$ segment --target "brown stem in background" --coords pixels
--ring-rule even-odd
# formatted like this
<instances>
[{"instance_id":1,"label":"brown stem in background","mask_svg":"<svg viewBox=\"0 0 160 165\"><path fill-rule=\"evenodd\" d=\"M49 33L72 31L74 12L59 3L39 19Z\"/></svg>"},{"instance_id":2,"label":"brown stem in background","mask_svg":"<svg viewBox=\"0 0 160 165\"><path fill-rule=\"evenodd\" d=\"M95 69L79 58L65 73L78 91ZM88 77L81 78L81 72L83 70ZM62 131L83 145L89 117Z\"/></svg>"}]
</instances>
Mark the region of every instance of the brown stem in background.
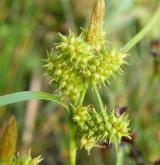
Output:
<instances>
[{"instance_id":1,"label":"brown stem in background","mask_svg":"<svg viewBox=\"0 0 160 165\"><path fill-rule=\"evenodd\" d=\"M29 148L30 149L32 141L33 141L33 134L35 127L36 115L37 117L38 110L40 106L40 102L38 101L36 101L32 100L34 101L29 101L27 104L27 106L25 118L24 129L22 141L23 141L23 148L22 146L24 153L26 150L27 152ZM31 83L29 89L31 91L40 91L41 89L41 84L40 73L36 71L34 72L33 73Z\"/></svg>"}]
</instances>

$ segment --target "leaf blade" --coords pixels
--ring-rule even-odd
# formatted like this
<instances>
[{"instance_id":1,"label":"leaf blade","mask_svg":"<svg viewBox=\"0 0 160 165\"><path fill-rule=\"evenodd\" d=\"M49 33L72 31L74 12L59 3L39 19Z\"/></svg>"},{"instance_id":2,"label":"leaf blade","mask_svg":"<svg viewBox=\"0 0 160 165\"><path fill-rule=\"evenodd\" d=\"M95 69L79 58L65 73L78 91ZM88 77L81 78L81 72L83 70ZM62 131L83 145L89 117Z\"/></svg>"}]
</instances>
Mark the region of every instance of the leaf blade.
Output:
<instances>
[{"instance_id":1,"label":"leaf blade","mask_svg":"<svg viewBox=\"0 0 160 165\"><path fill-rule=\"evenodd\" d=\"M131 49L132 49L132 47L138 43L145 35L147 35L148 32L153 28L157 21L159 17L160 13L160 6L159 6L156 12L151 19L144 28L133 37L123 48L124 51L127 52Z\"/></svg>"},{"instance_id":2,"label":"leaf blade","mask_svg":"<svg viewBox=\"0 0 160 165\"><path fill-rule=\"evenodd\" d=\"M18 92L14 93L1 96L0 97L0 107L3 106L8 105L14 103L25 101L34 100L43 100L52 101L56 102L60 104L69 112L69 109L67 105L59 99L55 97L51 94L46 92L34 91L24 91L22 92Z\"/></svg>"}]
</instances>

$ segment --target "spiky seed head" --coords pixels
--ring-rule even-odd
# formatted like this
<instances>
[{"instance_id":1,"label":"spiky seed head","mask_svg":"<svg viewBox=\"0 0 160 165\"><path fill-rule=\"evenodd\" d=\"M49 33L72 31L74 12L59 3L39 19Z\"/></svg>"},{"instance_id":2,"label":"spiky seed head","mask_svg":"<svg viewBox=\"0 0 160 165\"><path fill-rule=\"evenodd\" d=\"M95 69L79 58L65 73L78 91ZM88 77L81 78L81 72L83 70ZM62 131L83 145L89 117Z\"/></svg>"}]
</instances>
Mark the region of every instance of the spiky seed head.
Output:
<instances>
[{"instance_id":1,"label":"spiky seed head","mask_svg":"<svg viewBox=\"0 0 160 165\"><path fill-rule=\"evenodd\" d=\"M111 142L117 145L120 143L123 136L128 137L129 137L129 132L130 130L128 126L129 124L129 122L126 116L122 115L123 116L117 116L114 112L110 114L106 115L108 116L107 121L103 115L98 113L95 109L91 109L91 107L87 106L85 107L78 107L75 111L75 107L74 110L73 120L76 124L78 133L78 136L80 140L80 146L81 148L85 148L89 153L90 151L98 141L108 140L111 144Z\"/></svg>"},{"instance_id":2,"label":"spiky seed head","mask_svg":"<svg viewBox=\"0 0 160 165\"><path fill-rule=\"evenodd\" d=\"M31 153L31 151L29 151L27 155L20 155L20 154L15 157L11 165L39 165L39 163L44 159L40 156L39 156L32 158Z\"/></svg>"}]
</instances>

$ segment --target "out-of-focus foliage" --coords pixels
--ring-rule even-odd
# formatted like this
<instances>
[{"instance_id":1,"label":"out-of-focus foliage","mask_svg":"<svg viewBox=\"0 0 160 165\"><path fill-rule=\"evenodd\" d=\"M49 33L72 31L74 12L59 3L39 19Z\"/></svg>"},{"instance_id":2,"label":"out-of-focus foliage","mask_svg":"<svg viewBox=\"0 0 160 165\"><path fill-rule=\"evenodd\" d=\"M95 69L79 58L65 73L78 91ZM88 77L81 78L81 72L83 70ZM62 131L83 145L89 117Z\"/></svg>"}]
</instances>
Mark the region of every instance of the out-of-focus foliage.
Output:
<instances>
[{"instance_id":1,"label":"out-of-focus foliage","mask_svg":"<svg viewBox=\"0 0 160 165\"><path fill-rule=\"evenodd\" d=\"M48 90L52 92L55 89L49 89L47 83L43 75L44 71L42 67L42 59L46 57L46 50L52 47L53 42L57 40L56 32L60 32L64 34L68 33L69 26L76 34L80 31L80 27L84 27L90 22L88 21L93 2L92 0L37 0L34 1L30 0L1 0L0 3L0 95L16 91L29 90L32 83L33 78L38 76L42 84L41 90L45 91ZM160 73L155 69L160 64L156 62L160 55L159 47L153 48L158 50L156 57L151 55L152 49L149 44L154 40L160 40L160 21L155 26L145 38L136 46L132 49L128 58L129 65L124 67L125 75L119 75L116 80L110 79L110 84L107 88L103 87L100 92L103 96L103 100L109 109L113 109L125 106L127 106L131 122L131 127L134 133L134 143L125 145L124 159L126 164L135 164L142 161L146 164L151 164L160 159L160 132L159 128L160 120ZM42 155L43 159L42 164L54 165L55 164L67 164L68 158L67 133L68 128L67 123L67 116L63 109L59 108L56 104L50 103L43 103L39 105L35 123L35 129L33 133L32 149L33 155ZM107 32L106 39L116 42L118 47L122 47L126 43L141 29L145 26L160 4L159 0L106 0L105 29ZM78 151L77 163L85 165L108 164L114 164L115 160L115 148L108 148L106 149L95 149L89 157L85 151ZM24 102L7 107L2 107L11 111L0 112L0 124L2 124L10 115L14 113L18 119L19 135L18 146L17 151L26 152L24 142L20 140L23 136L24 132L24 120L28 107ZM86 98L86 104L91 102L97 104L95 96L89 87Z\"/></svg>"},{"instance_id":2,"label":"out-of-focus foliage","mask_svg":"<svg viewBox=\"0 0 160 165\"><path fill-rule=\"evenodd\" d=\"M17 125L15 117L12 116L9 120L4 130L2 141L2 144L0 154L0 163L3 162L5 163L3 164L9 164L11 163L14 156L16 150L17 138Z\"/></svg>"},{"instance_id":3,"label":"out-of-focus foliage","mask_svg":"<svg viewBox=\"0 0 160 165\"><path fill-rule=\"evenodd\" d=\"M18 155L16 156L17 137L18 133L17 129L17 125L16 118L13 116L12 115L7 123L5 128L3 132L2 142L1 143L2 145L0 149L0 164L3 165L38 165L41 160L42 160L41 156L34 158L31 157L31 153L29 152L27 155L23 156Z\"/></svg>"}]
</instances>

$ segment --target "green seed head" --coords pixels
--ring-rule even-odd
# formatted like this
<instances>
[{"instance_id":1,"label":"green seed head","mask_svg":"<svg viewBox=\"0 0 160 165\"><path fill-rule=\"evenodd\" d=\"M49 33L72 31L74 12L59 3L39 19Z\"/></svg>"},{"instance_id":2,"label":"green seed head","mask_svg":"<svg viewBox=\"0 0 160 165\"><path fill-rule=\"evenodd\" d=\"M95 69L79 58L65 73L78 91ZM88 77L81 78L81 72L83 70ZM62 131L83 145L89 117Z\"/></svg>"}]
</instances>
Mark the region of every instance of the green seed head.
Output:
<instances>
[{"instance_id":1,"label":"green seed head","mask_svg":"<svg viewBox=\"0 0 160 165\"><path fill-rule=\"evenodd\" d=\"M71 32L67 37L60 34L60 42L56 44L56 48L55 52L49 53L45 64L46 70L48 74L51 78L51 82L56 83L59 91L63 92L63 95L69 97L75 104L79 100L81 92L86 84L98 84L105 83L110 77L115 76L116 73L121 71L121 65L125 63L124 58L127 55L121 50L117 50L113 47L107 49L104 47L100 51L96 51L91 48L92 46L83 39L85 38L81 35L77 37Z\"/></svg>"},{"instance_id":2,"label":"green seed head","mask_svg":"<svg viewBox=\"0 0 160 165\"><path fill-rule=\"evenodd\" d=\"M48 60L47 58L45 67L47 72L51 79L50 83L56 83L58 88L58 91L62 92L64 96L66 96L70 98L75 102L79 99L81 91L83 90L83 85L84 87L85 82L83 78L80 74L76 73L78 72L72 68L73 67L66 62L68 61L65 61L65 57L59 55L52 52L49 54L48 55Z\"/></svg>"},{"instance_id":3,"label":"green seed head","mask_svg":"<svg viewBox=\"0 0 160 165\"><path fill-rule=\"evenodd\" d=\"M15 158L12 162L11 165L39 165L39 163L43 160L41 156L40 156L33 158L32 159L31 153L29 150L28 154L23 156L24 155L19 155L16 157Z\"/></svg>"},{"instance_id":4,"label":"green seed head","mask_svg":"<svg viewBox=\"0 0 160 165\"><path fill-rule=\"evenodd\" d=\"M80 140L80 146L81 148L85 148L88 152L95 146L97 142L105 140L109 140L108 141L117 145L121 142L121 138L124 137L122 136L129 137L129 133L130 129L128 128L129 122L127 119L127 117L123 115L122 116L118 116L113 112L112 114L108 115L108 119L106 120L103 115L98 113L95 109L91 109L90 107L78 107L76 111L74 108L74 112L73 119L75 122L77 127L78 135L78 136Z\"/></svg>"},{"instance_id":5,"label":"green seed head","mask_svg":"<svg viewBox=\"0 0 160 165\"><path fill-rule=\"evenodd\" d=\"M86 87L86 86L90 85L92 86L99 85L106 82L111 77L115 77L116 73L121 72L121 65L125 63L124 59L126 56L122 49L118 50L113 46L109 46L106 48L105 34L103 30L103 19L105 7L104 0L96 0L92 14L91 21L88 30L83 30L81 34L77 36L70 32L68 36L60 35L59 43L57 43L54 50L50 53L48 55L45 66L47 74L51 77L51 83L55 83L57 86L57 91L62 93L64 97L68 97L72 100L74 107L73 106L72 118L75 123L77 127L77 134L79 138L81 148L85 148L89 152L94 146L98 142L106 139L110 142L117 144L119 144L123 136L129 137L129 130L128 125L129 123L126 116L118 116L113 113L109 115L106 115L99 113L94 109L90 107L84 107L79 104L81 99L81 95Z\"/></svg>"},{"instance_id":6,"label":"green seed head","mask_svg":"<svg viewBox=\"0 0 160 165\"><path fill-rule=\"evenodd\" d=\"M90 78L91 84L98 84L105 83L110 77L114 77L115 76L117 72L121 72L121 65L125 63L124 59L126 56L126 54L121 50L115 50L117 49L113 47L108 49L103 49L100 53L100 58L99 56L95 58L91 61L89 62L91 63L89 68L91 72L92 73Z\"/></svg>"}]
</instances>

